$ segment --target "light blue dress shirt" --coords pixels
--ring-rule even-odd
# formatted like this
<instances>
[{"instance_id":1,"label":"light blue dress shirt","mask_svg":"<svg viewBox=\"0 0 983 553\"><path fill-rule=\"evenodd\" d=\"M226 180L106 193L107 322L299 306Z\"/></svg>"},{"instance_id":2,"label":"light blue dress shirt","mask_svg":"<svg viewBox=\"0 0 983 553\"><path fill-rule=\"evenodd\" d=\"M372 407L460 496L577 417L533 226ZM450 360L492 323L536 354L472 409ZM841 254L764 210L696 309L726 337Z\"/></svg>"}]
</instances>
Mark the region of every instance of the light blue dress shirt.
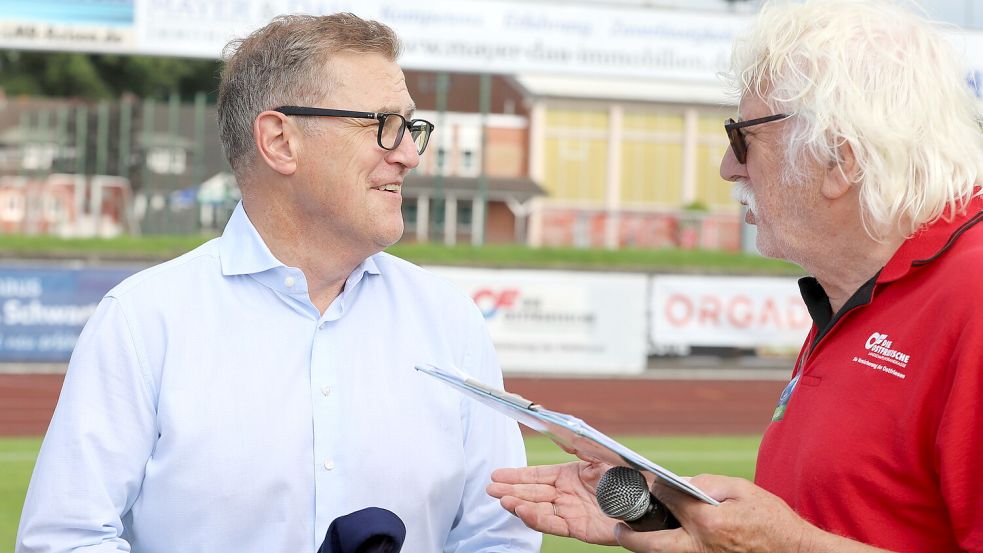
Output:
<instances>
[{"instance_id":1,"label":"light blue dress shirt","mask_svg":"<svg viewBox=\"0 0 983 553\"><path fill-rule=\"evenodd\" d=\"M412 368L422 363L459 368L494 386L502 383L500 370L481 315L469 298L444 280L384 252L366 259L348 278L343 290L322 316L310 301L303 272L279 263L265 245L239 204L222 236L185 255L134 275L109 292L83 330L71 360L61 395L35 467L19 528L17 552L134 551L139 553L234 552L315 553L333 518L373 505L394 511L407 525L404 552L538 552L541 539L483 492L493 468L525 465L523 445L515 423Z\"/></svg>"}]
</instances>

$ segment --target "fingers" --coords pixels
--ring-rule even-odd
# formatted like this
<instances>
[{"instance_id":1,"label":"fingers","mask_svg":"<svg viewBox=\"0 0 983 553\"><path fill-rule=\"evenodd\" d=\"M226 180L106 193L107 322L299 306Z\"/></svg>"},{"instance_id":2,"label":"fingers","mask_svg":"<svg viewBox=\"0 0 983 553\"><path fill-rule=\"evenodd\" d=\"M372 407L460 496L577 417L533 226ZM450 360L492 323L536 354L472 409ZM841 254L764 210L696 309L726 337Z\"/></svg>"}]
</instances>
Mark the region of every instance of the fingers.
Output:
<instances>
[{"instance_id":1,"label":"fingers","mask_svg":"<svg viewBox=\"0 0 983 553\"><path fill-rule=\"evenodd\" d=\"M732 500L747 494L750 483L744 479L715 475L704 474L689 479L689 482L703 491L711 497L721 502ZM690 518L692 512L700 509L705 504L676 489L669 486L657 478L651 487L652 493L669 508L678 519L685 524L686 520Z\"/></svg>"},{"instance_id":2,"label":"fingers","mask_svg":"<svg viewBox=\"0 0 983 553\"><path fill-rule=\"evenodd\" d=\"M492 481L507 484L524 484L551 483L555 482L557 476L565 465L543 465L539 466L535 466L516 468L504 468L498 469L492 472L491 477Z\"/></svg>"},{"instance_id":3,"label":"fingers","mask_svg":"<svg viewBox=\"0 0 983 553\"><path fill-rule=\"evenodd\" d=\"M694 550L690 545L686 532L681 528L676 529L650 532L636 532L623 523L618 523L614 530L616 540L624 548L637 553L687 553Z\"/></svg>"},{"instance_id":4,"label":"fingers","mask_svg":"<svg viewBox=\"0 0 983 553\"><path fill-rule=\"evenodd\" d=\"M699 488L718 501L722 501L738 497L744 493L745 484L749 484L746 479L708 474L701 474L690 479L691 483Z\"/></svg>"},{"instance_id":5,"label":"fingers","mask_svg":"<svg viewBox=\"0 0 983 553\"><path fill-rule=\"evenodd\" d=\"M656 498L667 506L675 513L678 507L685 505L689 502L698 500L668 485L666 485L661 479L656 478L651 487L651 491Z\"/></svg>"},{"instance_id":6,"label":"fingers","mask_svg":"<svg viewBox=\"0 0 983 553\"><path fill-rule=\"evenodd\" d=\"M506 496L511 496L527 501L551 501L557 497L557 490L554 484L560 472L565 465L545 465L520 468L505 468L496 470L491 474L492 483L486 487L486 493L500 499Z\"/></svg>"},{"instance_id":7,"label":"fingers","mask_svg":"<svg viewBox=\"0 0 983 553\"><path fill-rule=\"evenodd\" d=\"M532 502L553 502L558 496L557 490L554 486L547 484L503 484L494 482L486 487L486 492L491 496L501 499L508 496L525 501Z\"/></svg>"},{"instance_id":8,"label":"fingers","mask_svg":"<svg viewBox=\"0 0 983 553\"><path fill-rule=\"evenodd\" d=\"M665 484L661 479L656 478L651 487L651 492L672 514L684 528L689 528L694 525L698 525L695 521L700 518L704 508L716 509L717 508ZM718 501L722 501L726 498L726 494L720 494L717 486L711 490L704 487L694 478L689 481Z\"/></svg>"},{"instance_id":9,"label":"fingers","mask_svg":"<svg viewBox=\"0 0 983 553\"><path fill-rule=\"evenodd\" d=\"M502 507L511 512L527 526L537 531L565 537L570 535L568 522L557 514L556 507L550 502L532 502L509 496L504 496L500 502Z\"/></svg>"}]
</instances>

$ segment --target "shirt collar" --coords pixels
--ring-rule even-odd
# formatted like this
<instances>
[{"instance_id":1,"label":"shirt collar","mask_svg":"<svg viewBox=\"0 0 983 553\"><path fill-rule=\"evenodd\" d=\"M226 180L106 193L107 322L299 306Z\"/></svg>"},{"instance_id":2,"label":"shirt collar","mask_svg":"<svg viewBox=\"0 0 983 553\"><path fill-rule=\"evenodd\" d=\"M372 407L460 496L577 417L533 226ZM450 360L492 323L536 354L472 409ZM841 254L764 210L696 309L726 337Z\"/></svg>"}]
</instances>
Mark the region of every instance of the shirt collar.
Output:
<instances>
[{"instance_id":1,"label":"shirt collar","mask_svg":"<svg viewBox=\"0 0 983 553\"><path fill-rule=\"evenodd\" d=\"M942 218L922 227L902 244L882 270L877 281L879 283L885 283L900 279L915 268L929 263L944 254L955 241L967 230L983 220L983 197L978 189L975 196L968 202L962 212L947 220Z\"/></svg>"},{"instance_id":2,"label":"shirt collar","mask_svg":"<svg viewBox=\"0 0 983 553\"><path fill-rule=\"evenodd\" d=\"M273 268L285 266L270 251L249 219L240 201L233 212L223 232L220 248L220 255L223 274L227 276L259 273Z\"/></svg>"},{"instance_id":3,"label":"shirt collar","mask_svg":"<svg viewBox=\"0 0 983 553\"><path fill-rule=\"evenodd\" d=\"M868 304L872 298L878 275L877 274L862 285L834 315L828 295L819 282L813 277L804 277L798 281L800 292L816 328L816 332L812 341L813 346L819 342L832 328L839 319L852 309Z\"/></svg>"},{"instance_id":4,"label":"shirt collar","mask_svg":"<svg viewBox=\"0 0 983 553\"><path fill-rule=\"evenodd\" d=\"M220 248L220 256L223 273L225 276L260 273L272 269L286 266L273 255L249 219L240 200L227 224L223 233ZM352 272L346 282L346 289L355 286L365 274L382 274L375 259L380 253L367 258Z\"/></svg>"},{"instance_id":5,"label":"shirt collar","mask_svg":"<svg viewBox=\"0 0 983 553\"><path fill-rule=\"evenodd\" d=\"M960 235L975 224L983 221L983 197L975 196L967 205L965 210L950 220L940 219L923 227L901 245L881 271L859 288L837 313L833 313L827 294L818 281L812 276L801 278L798 283L802 297L818 330L814 343L818 342L843 314L856 307L869 303L873 297L875 285L898 280L914 268L931 262L943 254Z\"/></svg>"}]
</instances>

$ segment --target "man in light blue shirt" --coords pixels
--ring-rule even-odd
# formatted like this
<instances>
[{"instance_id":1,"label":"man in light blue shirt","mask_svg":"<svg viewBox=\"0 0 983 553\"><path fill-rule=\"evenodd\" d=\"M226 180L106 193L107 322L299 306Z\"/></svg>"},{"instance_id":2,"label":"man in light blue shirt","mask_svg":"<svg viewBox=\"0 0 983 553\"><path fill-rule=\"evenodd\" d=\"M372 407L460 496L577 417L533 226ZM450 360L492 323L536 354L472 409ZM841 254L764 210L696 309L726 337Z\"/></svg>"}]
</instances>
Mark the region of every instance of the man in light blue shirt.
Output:
<instances>
[{"instance_id":1,"label":"man in light blue shirt","mask_svg":"<svg viewBox=\"0 0 983 553\"><path fill-rule=\"evenodd\" d=\"M405 552L537 552L541 539L484 493L492 468L526 463L517 425L412 369L417 363L459 368L488 383L501 384L501 374L482 317L473 303L448 283L381 250L401 238L400 188L407 173L416 166L434 126L412 118L414 107L398 65L399 41L388 27L347 14L281 17L231 47L219 94L219 121L224 145L244 196L222 236L189 253L129 278L107 294L80 337L30 485L19 530L17 552L95 551L178 552L314 552L333 519L368 506L387 508L406 522Z\"/></svg>"}]
</instances>

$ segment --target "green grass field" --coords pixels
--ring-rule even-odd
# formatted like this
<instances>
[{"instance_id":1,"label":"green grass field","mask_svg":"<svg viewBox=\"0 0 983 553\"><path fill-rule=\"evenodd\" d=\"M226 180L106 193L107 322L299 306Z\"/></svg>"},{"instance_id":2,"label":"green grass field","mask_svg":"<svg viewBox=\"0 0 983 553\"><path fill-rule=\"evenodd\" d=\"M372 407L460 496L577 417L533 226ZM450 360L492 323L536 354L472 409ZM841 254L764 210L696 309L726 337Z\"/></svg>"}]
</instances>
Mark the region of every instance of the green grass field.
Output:
<instances>
[{"instance_id":1,"label":"green grass field","mask_svg":"<svg viewBox=\"0 0 983 553\"><path fill-rule=\"evenodd\" d=\"M679 475L691 475L701 473L714 473L751 478L760 437L756 436L729 437L620 437L620 442ZM40 443L38 438L0 438L0 551L12 551L22 504ZM544 438L536 436L527 438L526 443L529 463L535 465L567 462L575 459ZM609 548L587 545L571 540L546 536L542 553L579 553L613 551Z\"/></svg>"},{"instance_id":2,"label":"green grass field","mask_svg":"<svg viewBox=\"0 0 983 553\"><path fill-rule=\"evenodd\" d=\"M616 250L571 248L532 248L519 244L475 246L463 245L449 247L439 244L399 243L387 249L390 253L422 265L449 265L481 267L634 271L651 272L740 274L801 275L803 269L787 262L746 254L699 250L663 249L653 250L627 249ZM127 260L152 263L178 256L205 242L211 236L183 235L125 236L109 239L67 239L51 236L8 235L0 235L0 258L52 259Z\"/></svg>"},{"instance_id":3,"label":"green grass field","mask_svg":"<svg viewBox=\"0 0 983 553\"><path fill-rule=\"evenodd\" d=\"M16 531L24 498L40 444L40 438L0 438L0 551L7 552L12 552L16 536Z\"/></svg>"}]
</instances>

